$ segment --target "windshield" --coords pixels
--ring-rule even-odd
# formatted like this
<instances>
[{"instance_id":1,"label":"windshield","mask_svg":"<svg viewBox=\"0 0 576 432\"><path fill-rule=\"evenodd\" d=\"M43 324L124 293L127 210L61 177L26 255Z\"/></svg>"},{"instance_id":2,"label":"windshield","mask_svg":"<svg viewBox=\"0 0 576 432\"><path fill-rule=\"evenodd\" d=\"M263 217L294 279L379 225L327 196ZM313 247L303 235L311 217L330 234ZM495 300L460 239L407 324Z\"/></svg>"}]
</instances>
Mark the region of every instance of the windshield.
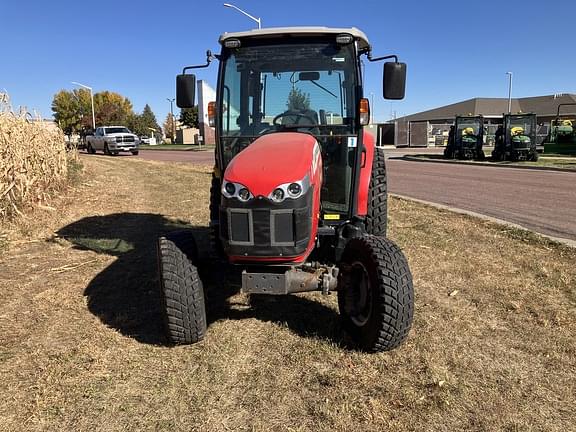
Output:
<instances>
[{"instance_id":1,"label":"windshield","mask_svg":"<svg viewBox=\"0 0 576 432\"><path fill-rule=\"evenodd\" d=\"M508 128L512 136L522 135L529 136L533 134L535 126L535 119L531 116L511 116L508 121L509 121Z\"/></svg>"},{"instance_id":2,"label":"windshield","mask_svg":"<svg viewBox=\"0 0 576 432\"><path fill-rule=\"evenodd\" d=\"M131 133L130 130L125 127L108 127L106 128L105 129L105 134L128 133Z\"/></svg>"},{"instance_id":3,"label":"windshield","mask_svg":"<svg viewBox=\"0 0 576 432\"><path fill-rule=\"evenodd\" d=\"M329 43L292 44L257 46L240 48L229 53L225 60L221 112L220 137L256 137L264 133L290 129L311 132L315 135L339 135L354 134L355 120L355 91L356 81L354 52L352 46L339 46Z\"/></svg>"},{"instance_id":4,"label":"windshield","mask_svg":"<svg viewBox=\"0 0 576 432\"><path fill-rule=\"evenodd\" d=\"M474 137L478 135L481 127L479 119L470 118L472 119L458 119L458 125L457 136L474 136Z\"/></svg>"}]
</instances>

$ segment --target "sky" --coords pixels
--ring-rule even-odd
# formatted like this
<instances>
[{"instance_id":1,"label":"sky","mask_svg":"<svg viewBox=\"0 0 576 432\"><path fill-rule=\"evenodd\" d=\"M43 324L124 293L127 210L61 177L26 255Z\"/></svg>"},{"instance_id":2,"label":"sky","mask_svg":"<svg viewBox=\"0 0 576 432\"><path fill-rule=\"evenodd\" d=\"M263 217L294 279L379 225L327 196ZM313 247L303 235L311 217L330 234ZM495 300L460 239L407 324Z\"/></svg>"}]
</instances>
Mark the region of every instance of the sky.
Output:
<instances>
[{"instance_id":1,"label":"sky","mask_svg":"<svg viewBox=\"0 0 576 432\"><path fill-rule=\"evenodd\" d=\"M318 25L334 27L357 27L367 34L375 56L397 54L408 66L406 99L389 102L382 98L382 63L366 63L365 94L374 93L373 115L378 122L387 120L394 114L401 116L475 97L508 97L508 70L513 72L513 98L561 93L576 93L576 57L574 50L576 15L576 0L560 0L549 2L488 0L481 2L450 1L304 0L277 1L235 0L230 2L262 20L263 27ZM0 0L0 91L8 90L14 109L22 105L50 119L52 98L60 89L73 89L72 80L92 86L95 92L106 90L118 92L131 100L137 113L148 103L161 124L170 110L169 98L175 98L175 77L185 65L204 63L207 48L219 53L218 36L224 32L243 31L255 28L256 23L233 9L223 7L224 1L204 0L141 1L103 0L96 2L19 0ZM215 85L218 65L214 62L210 68L197 71L197 77Z\"/></svg>"}]
</instances>

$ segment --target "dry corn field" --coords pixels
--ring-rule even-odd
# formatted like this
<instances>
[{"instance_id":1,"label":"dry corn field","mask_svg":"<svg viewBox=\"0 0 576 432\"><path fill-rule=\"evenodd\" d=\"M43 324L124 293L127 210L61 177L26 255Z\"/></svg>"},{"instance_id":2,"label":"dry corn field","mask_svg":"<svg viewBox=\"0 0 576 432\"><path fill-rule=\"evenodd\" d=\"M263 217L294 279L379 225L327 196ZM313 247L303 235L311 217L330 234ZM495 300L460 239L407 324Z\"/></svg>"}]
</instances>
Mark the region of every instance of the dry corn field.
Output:
<instances>
[{"instance_id":1,"label":"dry corn field","mask_svg":"<svg viewBox=\"0 0 576 432\"><path fill-rule=\"evenodd\" d=\"M571 431L576 423L576 251L528 233L398 199L390 202L390 237L400 245L409 259L416 289L415 321L407 342L391 353L367 354L351 349L339 323L336 295L306 294L273 298L250 298L239 293L222 267L212 265L203 270L210 322L205 341L193 346L169 347L162 328L155 246L157 235L187 226L201 236L206 234L209 167L143 161L129 157L85 156L83 181L75 192L53 203L59 213L36 209L26 232L12 230L9 244L0 254L0 431L116 431L137 430L178 431Z\"/></svg>"},{"instance_id":2,"label":"dry corn field","mask_svg":"<svg viewBox=\"0 0 576 432\"><path fill-rule=\"evenodd\" d=\"M0 109L0 219L23 214L25 209L32 205L45 202L50 193L62 186L67 180L67 154L64 140L64 136L60 130L49 130L38 122L31 121L26 115L17 115L6 109Z\"/></svg>"}]
</instances>

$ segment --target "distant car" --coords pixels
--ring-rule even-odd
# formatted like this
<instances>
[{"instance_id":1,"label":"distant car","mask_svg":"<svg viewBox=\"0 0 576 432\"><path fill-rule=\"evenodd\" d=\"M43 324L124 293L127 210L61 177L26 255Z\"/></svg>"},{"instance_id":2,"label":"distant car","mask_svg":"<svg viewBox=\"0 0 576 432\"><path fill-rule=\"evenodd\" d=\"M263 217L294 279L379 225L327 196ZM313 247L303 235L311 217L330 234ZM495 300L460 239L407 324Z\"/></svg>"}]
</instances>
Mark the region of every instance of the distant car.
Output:
<instances>
[{"instance_id":1,"label":"distant car","mask_svg":"<svg viewBox=\"0 0 576 432\"><path fill-rule=\"evenodd\" d=\"M104 127L98 127L94 134L86 137L86 150L92 154L99 150L103 151L105 154L116 155L121 151L131 152L133 155L137 155L139 151L138 147L141 139L127 128L123 126L106 126Z\"/></svg>"},{"instance_id":2,"label":"distant car","mask_svg":"<svg viewBox=\"0 0 576 432\"><path fill-rule=\"evenodd\" d=\"M141 136L140 139L140 143L143 144L150 145L151 141L151 138L147 136Z\"/></svg>"}]
</instances>

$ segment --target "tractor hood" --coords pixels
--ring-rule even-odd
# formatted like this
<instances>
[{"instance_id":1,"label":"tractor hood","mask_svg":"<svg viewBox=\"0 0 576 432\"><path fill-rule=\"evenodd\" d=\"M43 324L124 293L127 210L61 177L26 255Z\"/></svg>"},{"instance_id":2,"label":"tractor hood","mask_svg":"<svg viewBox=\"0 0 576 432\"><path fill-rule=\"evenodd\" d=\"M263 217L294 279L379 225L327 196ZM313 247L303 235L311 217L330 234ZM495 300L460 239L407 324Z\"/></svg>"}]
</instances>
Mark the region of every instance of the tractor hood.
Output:
<instances>
[{"instance_id":1,"label":"tractor hood","mask_svg":"<svg viewBox=\"0 0 576 432\"><path fill-rule=\"evenodd\" d=\"M224 174L224 180L244 185L255 197L262 196L266 197L279 185L302 180L308 175L312 183L316 176L316 170L321 166L320 153L320 148L316 140L312 135L296 132L280 132L262 136L258 138L231 161Z\"/></svg>"}]
</instances>

